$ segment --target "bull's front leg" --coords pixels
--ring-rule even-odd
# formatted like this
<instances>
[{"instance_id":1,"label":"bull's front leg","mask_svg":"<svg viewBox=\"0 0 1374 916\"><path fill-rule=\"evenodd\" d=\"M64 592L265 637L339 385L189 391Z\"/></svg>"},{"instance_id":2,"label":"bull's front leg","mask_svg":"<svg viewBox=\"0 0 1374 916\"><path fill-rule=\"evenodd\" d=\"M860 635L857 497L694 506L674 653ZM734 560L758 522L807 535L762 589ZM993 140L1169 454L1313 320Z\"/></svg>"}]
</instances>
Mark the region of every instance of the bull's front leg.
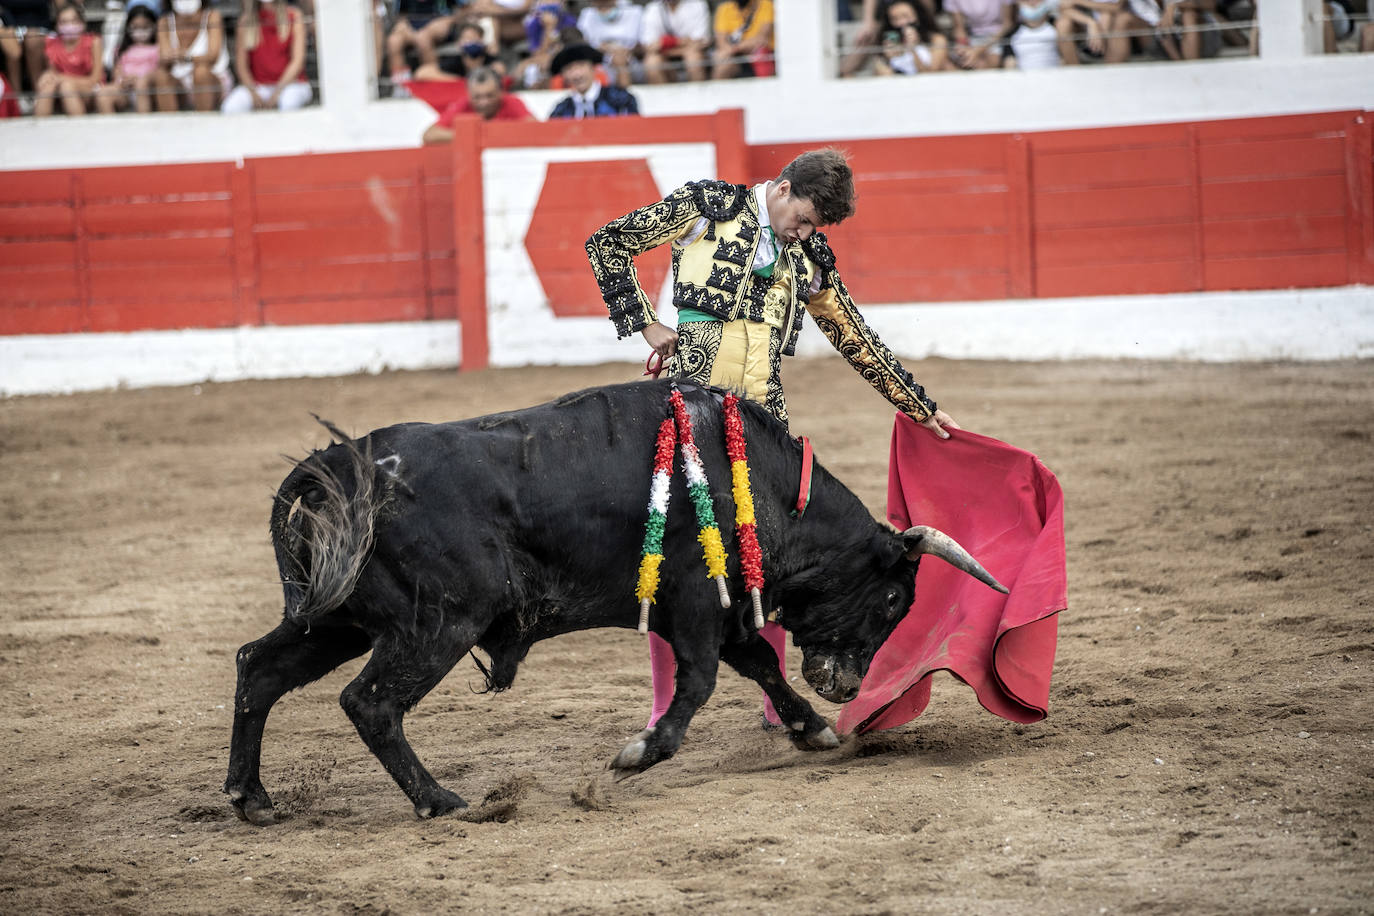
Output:
<instances>
[{"instance_id":1,"label":"bull's front leg","mask_svg":"<svg viewBox=\"0 0 1374 916\"><path fill-rule=\"evenodd\" d=\"M673 756L680 747L688 725L696 712L714 692L719 662L719 653L716 640L679 637L677 641L669 640L677 660L674 697L667 710L657 723L643 731L615 757L609 766L623 776L642 771Z\"/></svg>"},{"instance_id":2,"label":"bull's front leg","mask_svg":"<svg viewBox=\"0 0 1374 916\"><path fill-rule=\"evenodd\" d=\"M817 714L809 703L794 691L779 672L776 652L761 635L754 633L745 641L725 644L721 649L721 658L741 675L757 682L770 699L783 723L793 744L801 750L828 750L839 746L838 739L826 720Z\"/></svg>"}]
</instances>

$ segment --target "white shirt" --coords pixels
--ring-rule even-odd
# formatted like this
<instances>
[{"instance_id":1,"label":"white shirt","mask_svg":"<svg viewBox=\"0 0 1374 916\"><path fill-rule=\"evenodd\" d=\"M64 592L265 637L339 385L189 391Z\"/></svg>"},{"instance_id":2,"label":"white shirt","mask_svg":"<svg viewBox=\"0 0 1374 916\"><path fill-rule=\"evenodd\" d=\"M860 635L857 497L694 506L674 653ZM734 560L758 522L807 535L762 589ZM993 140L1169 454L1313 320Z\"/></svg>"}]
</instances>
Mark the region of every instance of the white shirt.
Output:
<instances>
[{"instance_id":1,"label":"white shirt","mask_svg":"<svg viewBox=\"0 0 1374 916\"><path fill-rule=\"evenodd\" d=\"M707 41L712 34L710 10L706 0L680 0L675 8L669 8L664 0L653 0L644 8L640 38L641 43L647 46L658 43L667 33L684 40Z\"/></svg>"},{"instance_id":2,"label":"white shirt","mask_svg":"<svg viewBox=\"0 0 1374 916\"><path fill-rule=\"evenodd\" d=\"M617 0L616 5L609 10L609 15L598 8L590 5L581 10L576 25L588 44L599 49L609 43L633 49L638 43L642 24L642 8L624 0Z\"/></svg>"},{"instance_id":3,"label":"white shirt","mask_svg":"<svg viewBox=\"0 0 1374 916\"><path fill-rule=\"evenodd\" d=\"M575 91L570 92L570 96L574 101L577 119L594 116L594 107L600 92L600 83L594 80L585 94L580 94Z\"/></svg>"}]
</instances>

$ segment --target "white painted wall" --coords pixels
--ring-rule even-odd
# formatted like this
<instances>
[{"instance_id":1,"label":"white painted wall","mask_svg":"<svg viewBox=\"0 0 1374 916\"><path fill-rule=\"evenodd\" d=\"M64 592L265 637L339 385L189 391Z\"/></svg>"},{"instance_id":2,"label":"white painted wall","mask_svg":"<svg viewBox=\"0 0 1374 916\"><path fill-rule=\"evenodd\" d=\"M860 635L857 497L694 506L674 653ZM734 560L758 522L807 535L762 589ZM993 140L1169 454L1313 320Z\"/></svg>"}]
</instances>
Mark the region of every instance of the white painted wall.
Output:
<instances>
[{"instance_id":1,"label":"white painted wall","mask_svg":"<svg viewBox=\"0 0 1374 916\"><path fill-rule=\"evenodd\" d=\"M791 0L779 5L778 40L779 71L786 77L661 87L635 87L646 115L696 114L733 106L745 108L747 141L760 143L1059 129L1350 109L1374 109L1374 55L1319 55L1307 53L1317 27L1305 10L1313 0L1282 0L1261 5L1261 57L1183 63L1099 65L1028 72L949 73L907 78L835 80L833 4L827 0ZM0 120L0 170L224 160L244 157L415 146L435 113L420 101L376 100L367 0L331 0L320 7L319 42L322 106L297 113L256 113L235 118L198 114ZM551 109L559 93L525 93L530 109L542 117Z\"/></svg>"}]
</instances>

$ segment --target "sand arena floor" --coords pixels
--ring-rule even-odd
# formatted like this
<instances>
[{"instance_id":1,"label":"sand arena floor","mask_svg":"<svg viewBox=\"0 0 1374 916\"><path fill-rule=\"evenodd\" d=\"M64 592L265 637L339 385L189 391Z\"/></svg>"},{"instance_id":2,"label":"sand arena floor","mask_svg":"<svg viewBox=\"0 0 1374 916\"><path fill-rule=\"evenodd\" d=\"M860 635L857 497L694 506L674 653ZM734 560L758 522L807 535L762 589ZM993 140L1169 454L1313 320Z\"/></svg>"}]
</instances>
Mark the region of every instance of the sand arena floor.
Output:
<instances>
[{"instance_id":1,"label":"sand arena floor","mask_svg":"<svg viewBox=\"0 0 1374 916\"><path fill-rule=\"evenodd\" d=\"M479 675L466 660L407 718L408 736L439 779L475 803L470 814L422 822L349 725L336 700L361 660L282 700L268 723L263 774L283 821L263 830L238 822L223 794L237 647L274 627L282 608L266 526L271 494L287 470L280 457L323 444L312 410L355 432L404 420L446 420L535 403L579 387L630 378L631 367L397 374L11 399L1 402L0 689L4 712L0 750L0 910L9 913L765 912L810 913L1374 913L1374 536L1374 369L1369 363L1225 365L1096 362L1035 364L931 361L913 368L961 424L1036 452L1059 477L1066 495L1070 609L1062 616L1049 719L1023 727L987 715L964 686L939 674L930 711L905 727L849 740L836 752L804 755L758 727L758 691L727 671L675 759L617 784L603 766L642 724L649 700L646 649L632 631L585 632L536 645L511 692L475 696ZM840 361L832 358L787 366L794 429L813 436L818 457L882 517L891 410Z\"/></svg>"}]
</instances>

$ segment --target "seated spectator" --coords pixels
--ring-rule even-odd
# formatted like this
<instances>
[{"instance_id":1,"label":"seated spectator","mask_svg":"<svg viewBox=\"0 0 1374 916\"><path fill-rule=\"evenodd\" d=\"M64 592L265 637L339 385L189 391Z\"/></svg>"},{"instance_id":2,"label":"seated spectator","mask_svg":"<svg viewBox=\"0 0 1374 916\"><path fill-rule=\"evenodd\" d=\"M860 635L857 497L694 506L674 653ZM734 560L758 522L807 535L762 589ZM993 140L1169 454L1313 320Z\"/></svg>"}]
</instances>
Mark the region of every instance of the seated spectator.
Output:
<instances>
[{"instance_id":1,"label":"seated spectator","mask_svg":"<svg viewBox=\"0 0 1374 916\"><path fill-rule=\"evenodd\" d=\"M4 0L0 5L0 51L5 59L5 68L12 96L22 93L26 76L29 87L36 87L40 77L46 68L46 36L54 27L51 0ZM26 98L20 106L32 111L32 102Z\"/></svg>"},{"instance_id":2,"label":"seated spectator","mask_svg":"<svg viewBox=\"0 0 1374 916\"><path fill-rule=\"evenodd\" d=\"M201 0L171 0L171 11L162 17L159 27L159 45L162 66L156 78L158 87L157 102L160 111L171 111L189 107L199 111L214 111L233 86L228 49L222 16L217 9L203 7Z\"/></svg>"},{"instance_id":3,"label":"seated spectator","mask_svg":"<svg viewBox=\"0 0 1374 916\"><path fill-rule=\"evenodd\" d=\"M485 31L477 22L469 21L457 26L455 38L458 44L458 54L439 54L437 64L423 64L415 70L414 79L418 81L455 81L465 79L478 69L485 68L495 71L504 81L506 75L504 64L487 44Z\"/></svg>"},{"instance_id":4,"label":"seated spectator","mask_svg":"<svg viewBox=\"0 0 1374 916\"><path fill-rule=\"evenodd\" d=\"M639 114L637 99L627 90L614 85L602 86L596 79L595 66L602 58L601 52L584 43L566 47L555 56L552 66L555 73L562 76L572 91L553 108L549 118L582 118L627 115Z\"/></svg>"},{"instance_id":5,"label":"seated spectator","mask_svg":"<svg viewBox=\"0 0 1374 916\"><path fill-rule=\"evenodd\" d=\"M1054 17L1058 10L1059 0L1018 0L1015 11L1018 24L1010 39L1011 61L1018 69L1029 70L1057 67L1061 64L1057 29Z\"/></svg>"},{"instance_id":6,"label":"seated spectator","mask_svg":"<svg viewBox=\"0 0 1374 916\"><path fill-rule=\"evenodd\" d=\"M526 36L528 44L528 56L520 62L522 86L533 89L549 88L551 76L557 75L551 65L554 57L569 44L584 43L579 32L575 40L565 40L565 33L576 32L575 20L562 3L540 2L525 20Z\"/></svg>"},{"instance_id":7,"label":"seated spectator","mask_svg":"<svg viewBox=\"0 0 1374 916\"><path fill-rule=\"evenodd\" d=\"M648 83L664 83L670 81L676 71L692 82L706 80L706 59L711 40L711 17L706 0L651 0L644 9L640 41L644 51L644 66Z\"/></svg>"},{"instance_id":8,"label":"seated spectator","mask_svg":"<svg viewBox=\"0 0 1374 916\"><path fill-rule=\"evenodd\" d=\"M744 0L740 2L727 0L717 7L714 20L715 47L713 54L713 79L727 79L742 75L763 77L774 75L773 0Z\"/></svg>"},{"instance_id":9,"label":"seated spectator","mask_svg":"<svg viewBox=\"0 0 1374 916\"><path fill-rule=\"evenodd\" d=\"M945 11L952 15L954 45L950 52L951 59L958 68L967 70L1000 68L1003 64L1003 43L1016 29L1014 0L945 0Z\"/></svg>"},{"instance_id":10,"label":"seated spectator","mask_svg":"<svg viewBox=\"0 0 1374 916\"><path fill-rule=\"evenodd\" d=\"M839 76L843 78L852 76L860 72L876 54L881 53L880 37L894 31L901 33L902 25L892 23L889 13L890 8L895 5L895 0L863 0L860 29L855 33L850 50L841 61ZM914 0L932 26L933 32L938 0Z\"/></svg>"},{"instance_id":11,"label":"seated spectator","mask_svg":"<svg viewBox=\"0 0 1374 916\"><path fill-rule=\"evenodd\" d=\"M1216 22L1210 11L1214 0L1126 0L1125 6L1113 15L1107 42L1106 62L1115 63L1128 60L1133 48L1132 33L1155 31L1153 39L1135 36L1135 45L1143 54L1155 50L1171 60L1196 59L1215 56L1220 49L1220 38L1217 29L1200 29L1202 25Z\"/></svg>"},{"instance_id":12,"label":"seated spectator","mask_svg":"<svg viewBox=\"0 0 1374 916\"><path fill-rule=\"evenodd\" d=\"M437 63L436 48L452 30L454 20L448 14L448 0L396 0L396 19L387 32L385 43L389 76L394 86L412 79L411 68L407 58L408 52L413 52L418 60L417 66Z\"/></svg>"},{"instance_id":13,"label":"seated spectator","mask_svg":"<svg viewBox=\"0 0 1374 916\"><path fill-rule=\"evenodd\" d=\"M1349 9L1344 0L1324 0L1323 33L1323 53L1337 53L1339 49L1338 43L1352 36L1356 29Z\"/></svg>"},{"instance_id":14,"label":"seated spectator","mask_svg":"<svg viewBox=\"0 0 1374 916\"><path fill-rule=\"evenodd\" d=\"M84 9L76 4L66 4L58 10L55 18L57 34L46 37L45 51L48 67L39 77L34 113L37 118L52 115L55 99L60 98L66 115L74 116L86 114L104 80L104 70L101 62L102 48L101 38L87 31Z\"/></svg>"},{"instance_id":15,"label":"seated spectator","mask_svg":"<svg viewBox=\"0 0 1374 916\"><path fill-rule=\"evenodd\" d=\"M513 46L525 38L524 20L535 5L535 0L467 0L462 10L462 16L474 21L489 21L497 44L504 46Z\"/></svg>"},{"instance_id":16,"label":"seated spectator","mask_svg":"<svg viewBox=\"0 0 1374 916\"><path fill-rule=\"evenodd\" d=\"M642 8L626 0L594 0L580 11L576 26L588 44L602 52L603 62L614 85L626 88L634 82L644 82L644 76L639 39L642 23Z\"/></svg>"},{"instance_id":17,"label":"seated spectator","mask_svg":"<svg viewBox=\"0 0 1374 916\"><path fill-rule=\"evenodd\" d=\"M160 64L160 52L157 42L157 14L146 5L141 4L131 8L126 15L119 43L111 81L101 89L97 96L97 108L107 114L132 108L140 113L150 113L153 109L153 95L155 80Z\"/></svg>"},{"instance_id":18,"label":"seated spectator","mask_svg":"<svg viewBox=\"0 0 1374 916\"><path fill-rule=\"evenodd\" d=\"M514 95L504 91L501 76L491 69L477 68L466 78L467 96L463 101L453 103L444 110L435 124L427 129L422 137L423 143L430 144L451 142L454 136L453 125L455 119L462 115L475 114L485 120L507 120L511 121L532 120L533 116L523 102Z\"/></svg>"},{"instance_id":19,"label":"seated spectator","mask_svg":"<svg viewBox=\"0 0 1374 916\"><path fill-rule=\"evenodd\" d=\"M1120 7L1122 0L1059 0L1057 17L1055 22L1061 63L1068 65L1080 64L1079 47L1092 59L1102 59L1106 51L1106 30L1111 25L1113 17Z\"/></svg>"},{"instance_id":20,"label":"seated spectator","mask_svg":"<svg viewBox=\"0 0 1374 916\"><path fill-rule=\"evenodd\" d=\"M944 35L939 32L932 17L924 6L912 0L895 0L887 6L887 20L894 27L883 34L881 56L875 62L875 70L880 75L910 75L954 69L948 58L948 42Z\"/></svg>"},{"instance_id":21,"label":"seated spectator","mask_svg":"<svg viewBox=\"0 0 1374 916\"><path fill-rule=\"evenodd\" d=\"M257 109L297 110L311 102L313 92L304 75L306 52L306 30L301 12L283 0L259 0L247 7L237 22L235 64L240 83L226 98L221 109L225 114L241 114Z\"/></svg>"}]
</instances>

